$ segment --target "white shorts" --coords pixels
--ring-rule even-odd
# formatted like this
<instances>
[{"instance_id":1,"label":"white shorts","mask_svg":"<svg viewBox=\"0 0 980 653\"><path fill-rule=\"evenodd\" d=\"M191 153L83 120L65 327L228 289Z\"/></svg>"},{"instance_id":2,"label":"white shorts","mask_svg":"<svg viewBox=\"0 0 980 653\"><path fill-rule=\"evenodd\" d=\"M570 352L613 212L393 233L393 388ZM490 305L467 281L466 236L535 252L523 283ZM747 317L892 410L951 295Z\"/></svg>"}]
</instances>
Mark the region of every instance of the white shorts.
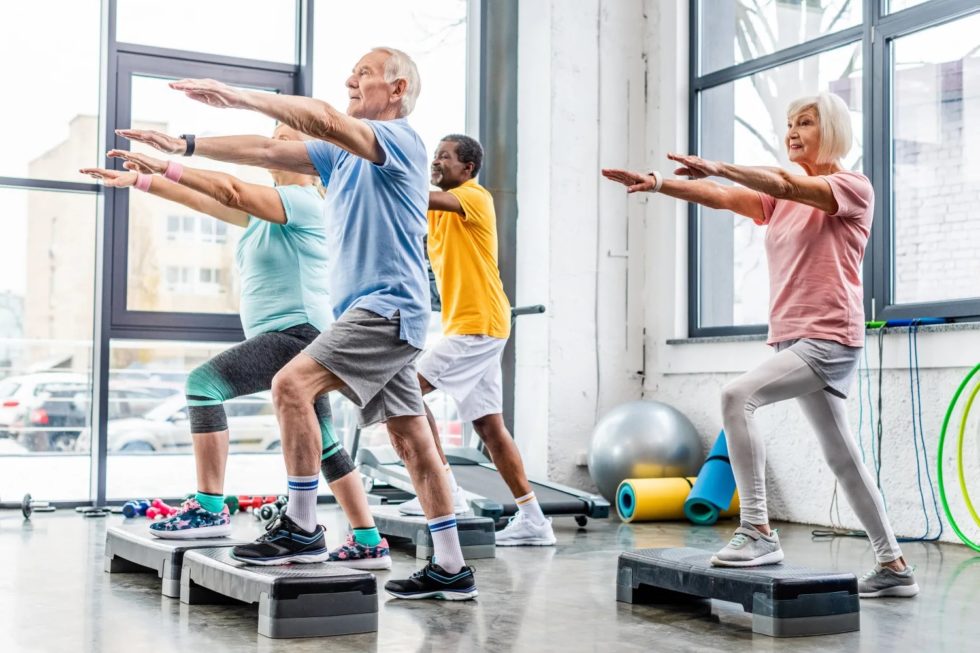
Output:
<instances>
[{"instance_id":1,"label":"white shorts","mask_svg":"<svg viewBox=\"0 0 980 653\"><path fill-rule=\"evenodd\" d=\"M417 372L434 387L446 393L455 401L461 422L468 422L487 415L503 413L503 401L501 358L507 339L479 335L445 336L417 360Z\"/></svg>"}]
</instances>

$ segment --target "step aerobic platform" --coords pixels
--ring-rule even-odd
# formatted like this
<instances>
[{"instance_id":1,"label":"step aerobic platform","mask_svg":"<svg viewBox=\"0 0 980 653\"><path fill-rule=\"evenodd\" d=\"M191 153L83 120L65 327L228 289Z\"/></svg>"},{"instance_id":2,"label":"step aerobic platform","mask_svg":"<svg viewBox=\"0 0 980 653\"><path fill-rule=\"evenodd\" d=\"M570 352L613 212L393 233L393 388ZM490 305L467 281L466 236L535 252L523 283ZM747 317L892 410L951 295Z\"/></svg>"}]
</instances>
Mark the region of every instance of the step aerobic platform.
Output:
<instances>
[{"instance_id":1,"label":"step aerobic platform","mask_svg":"<svg viewBox=\"0 0 980 653\"><path fill-rule=\"evenodd\" d=\"M376 579L373 574L323 563L274 566L248 565L230 558L230 548L204 548L185 553L182 569L180 599L185 604L227 603L228 599L258 605L258 634L272 638L318 637L376 632L378 627L378 600Z\"/></svg>"},{"instance_id":2,"label":"step aerobic platform","mask_svg":"<svg viewBox=\"0 0 980 653\"><path fill-rule=\"evenodd\" d=\"M710 566L712 552L691 548L642 549L620 554L617 581L617 600L625 603L677 604L708 599L713 599L741 604L743 610L752 614L752 631L770 636L782 637L833 634L860 630L860 619L857 580L853 574L821 571L783 564L740 568Z\"/></svg>"}]
</instances>

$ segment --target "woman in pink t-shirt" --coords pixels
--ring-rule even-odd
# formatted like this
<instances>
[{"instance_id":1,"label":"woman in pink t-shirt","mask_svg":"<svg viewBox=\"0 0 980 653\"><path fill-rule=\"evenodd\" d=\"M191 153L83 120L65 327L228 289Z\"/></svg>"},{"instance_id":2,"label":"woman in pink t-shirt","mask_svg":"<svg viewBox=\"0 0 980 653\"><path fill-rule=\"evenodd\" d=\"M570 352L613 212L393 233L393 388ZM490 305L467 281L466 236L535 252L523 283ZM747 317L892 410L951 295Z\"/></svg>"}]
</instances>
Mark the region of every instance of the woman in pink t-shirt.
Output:
<instances>
[{"instance_id":1,"label":"woman in pink t-shirt","mask_svg":"<svg viewBox=\"0 0 980 653\"><path fill-rule=\"evenodd\" d=\"M872 542L878 564L858 582L861 597L914 596L919 589L906 563L885 512L883 501L849 429L845 401L864 342L864 320L861 266L872 222L874 194L870 181L859 173L845 170L839 162L851 147L850 115L844 102L834 94L824 93L790 103L785 141L789 160L805 170L802 176L778 168L741 166L683 155L667 155L681 165L674 172L691 180L664 179L658 171L645 174L605 168L601 174L628 187L628 192L657 192L712 208L734 211L768 227L765 240L770 280L769 342L779 353L724 387L722 399L723 417L732 465L739 491L742 523L728 545L711 558L714 565L738 567L780 563L783 557L777 533L769 528L765 486L765 447L754 418L756 408L795 397L816 433L822 452ZM722 185L703 179L710 176L726 178L737 185Z\"/></svg>"}]
</instances>

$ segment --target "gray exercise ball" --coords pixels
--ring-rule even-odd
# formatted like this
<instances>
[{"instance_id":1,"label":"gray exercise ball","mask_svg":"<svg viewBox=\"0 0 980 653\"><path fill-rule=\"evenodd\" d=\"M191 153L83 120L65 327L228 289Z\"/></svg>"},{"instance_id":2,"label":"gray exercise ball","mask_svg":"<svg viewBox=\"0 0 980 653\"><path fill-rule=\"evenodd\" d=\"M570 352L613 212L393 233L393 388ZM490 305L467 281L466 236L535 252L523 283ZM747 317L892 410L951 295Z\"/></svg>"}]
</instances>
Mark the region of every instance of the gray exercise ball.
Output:
<instances>
[{"instance_id":1,"label":"gray exercise ball","mask_svg":"<svg viewBox=\"0 0 980 653\"><path fill-rule=\"evenodd\" d=\"M589 472L599 491L609 502L614 502L618 486L624 480L630 478L696 477L704 461L700 439L694 426L685 415L672 406L657 401L642 400L624 403L603 416L594 428L588 459Z\"/></svg>"}]
</instances>

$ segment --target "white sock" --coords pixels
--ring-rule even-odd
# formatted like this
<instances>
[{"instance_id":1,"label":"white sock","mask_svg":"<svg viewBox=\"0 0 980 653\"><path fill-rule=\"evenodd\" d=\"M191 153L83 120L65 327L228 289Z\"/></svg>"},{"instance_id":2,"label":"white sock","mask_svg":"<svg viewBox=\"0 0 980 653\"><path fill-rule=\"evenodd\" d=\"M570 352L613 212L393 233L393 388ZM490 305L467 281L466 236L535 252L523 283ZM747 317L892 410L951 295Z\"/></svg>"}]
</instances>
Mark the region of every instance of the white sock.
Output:
<instances>
[{"instance_id":1,"label":"white sock","mask_svg":"<svg viewBox=\"0 0 980 653\"><path fill-rule=\"evenodd\" d=\"M446 471L450 486L451 492L456 493L458 489L458 485L450 465L447 463L443 466Z\"/></svg>"},{"instance_id":2,"label":"white sock","mask_svg":"<svg viewBox=\"0 0 980 653\"><path fill-rule=\"evenodd\" d=\"M309 532L313 531L317 526L316 513L316 506L319 474L309 476L288 476L288 501L286 513L299 527Z\"/></svg>"},{"instance_id":3,"label":"white sock","mask_svg":"<svg viewBox=\"0 0 980 653\"><path fill-rule=\"evenodd\" d=\"M546 519L533 491L528 494L514 499L520 511L524 513L533 523L538 524L545 523Z\"/></svg>"},{"instance_id":4,"label":"white sock","mask_svg":"<svg viewBox=\"0 0 980 653\"><path fill-rule=\"evenodd\" d=\"M455 515L451 514L428 520L428 525L433 544L434 553L432 561L449 573L454 574L460 571L465 563L459 541L457 526Z\"/></svg>"}]
</instances>

